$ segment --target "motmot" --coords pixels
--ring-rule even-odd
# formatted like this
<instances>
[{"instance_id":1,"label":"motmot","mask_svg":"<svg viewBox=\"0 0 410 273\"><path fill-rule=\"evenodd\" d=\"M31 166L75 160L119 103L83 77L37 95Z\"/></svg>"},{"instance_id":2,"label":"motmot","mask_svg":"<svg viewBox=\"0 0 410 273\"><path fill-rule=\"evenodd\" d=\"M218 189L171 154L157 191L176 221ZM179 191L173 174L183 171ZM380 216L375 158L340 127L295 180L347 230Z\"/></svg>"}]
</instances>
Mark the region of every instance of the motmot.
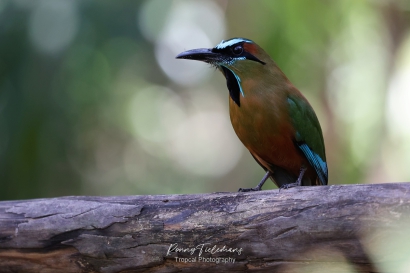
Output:
<instances>
[{"instance_id":1,"label":"motmot","mask_svg":"<svg viewBox=\"0 0 410 273\"><path fill-rule=\"evenodd\" d=\"M243 38L233 38L223 41L211 49L204 48L189 50L181 53L175 58L203 61L217 68L224 75L229 93L229 107L230 119L234 130L239 139L266 173L258 185L253 188L244 189L240 188L239 191L260 191L265 181L270 177L279 188L286 188L301 186L328 185L328 169L326 160L324 140L321 127L317 117L312 107L305 97L290 81L268 54L259 46L251 40Z\"/></svg>"}]
</instances>

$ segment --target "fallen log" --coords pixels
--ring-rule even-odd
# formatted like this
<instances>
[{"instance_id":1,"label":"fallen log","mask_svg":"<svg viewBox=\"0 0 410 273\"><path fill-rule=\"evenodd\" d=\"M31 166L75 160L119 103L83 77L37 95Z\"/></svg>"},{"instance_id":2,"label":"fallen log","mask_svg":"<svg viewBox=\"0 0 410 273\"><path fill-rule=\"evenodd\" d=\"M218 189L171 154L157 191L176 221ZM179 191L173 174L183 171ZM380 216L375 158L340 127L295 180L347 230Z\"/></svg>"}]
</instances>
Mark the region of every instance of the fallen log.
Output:
<instances>
[{"instance_id":1,"label":"fallen log","mask_svg":"<svg viewBox=\"0 0 410 273\"><path fill-rule=\"evenodd\" d=\"M407 245L410 209L410 183L393 183L366 185L343 185L312 187L301 187L278 191L274 190L246 193L223 193L180 195L117 196L111 197L77 196L42 199L0 202L0 272L231 272L384 272L391 266L398 266L408 258L397 244Z\"/></svg>"}]
</instances>

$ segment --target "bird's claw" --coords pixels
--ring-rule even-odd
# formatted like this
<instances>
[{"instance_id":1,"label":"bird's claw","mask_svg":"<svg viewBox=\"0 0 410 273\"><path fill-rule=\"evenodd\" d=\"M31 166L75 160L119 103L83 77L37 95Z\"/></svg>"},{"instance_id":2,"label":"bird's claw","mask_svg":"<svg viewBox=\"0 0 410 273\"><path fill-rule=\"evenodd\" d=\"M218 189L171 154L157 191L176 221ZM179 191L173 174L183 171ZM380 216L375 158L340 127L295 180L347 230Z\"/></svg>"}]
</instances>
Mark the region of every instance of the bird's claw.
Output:
<instances>
[{"instance_id":1,"label":"bird's claw","mask_svg":"<svg viewBox=\"0 0 410 273\"><path fill-rule=\"evenodd\" d=\"M287 189L295 187L301 186L301 181L299 181L299 178L295 183L291 183L282 185L279 189L279 193L281 189Z\"/></svg>"},{"instance_id":2,"label":"bird's claw","mask_svg":"<svg viewBox=\"0 0 410 273\"><path fill-rule=\"evenodd\" d=\"M253 187L255 188L239 188L238 192L248 192L255 191L259 191L262 189L258 187Z\"/></svg>"}]
</instances>

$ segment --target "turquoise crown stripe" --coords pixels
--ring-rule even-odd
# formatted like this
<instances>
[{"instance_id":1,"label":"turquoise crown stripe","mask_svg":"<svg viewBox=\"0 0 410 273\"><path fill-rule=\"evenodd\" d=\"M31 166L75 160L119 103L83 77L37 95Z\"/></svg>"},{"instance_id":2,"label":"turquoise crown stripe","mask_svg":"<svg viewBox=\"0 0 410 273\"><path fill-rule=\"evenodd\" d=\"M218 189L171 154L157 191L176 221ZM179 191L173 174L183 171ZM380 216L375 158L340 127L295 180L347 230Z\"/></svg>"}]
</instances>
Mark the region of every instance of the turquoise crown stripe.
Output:
<instances>
[{"instance_id":1,"label":"turquoise crown stripe","mask_svg":"<svg viewBox=\"0 0 410 273\"><path fill-rule=\"evenodd\" d=\"M247 39L239 38L235 38L225 41L223 40L214 48L219 49L223 49L230 46L234 45L234 44L242 42L253 43L253 41Z\"/></svg>"}]
</instances>

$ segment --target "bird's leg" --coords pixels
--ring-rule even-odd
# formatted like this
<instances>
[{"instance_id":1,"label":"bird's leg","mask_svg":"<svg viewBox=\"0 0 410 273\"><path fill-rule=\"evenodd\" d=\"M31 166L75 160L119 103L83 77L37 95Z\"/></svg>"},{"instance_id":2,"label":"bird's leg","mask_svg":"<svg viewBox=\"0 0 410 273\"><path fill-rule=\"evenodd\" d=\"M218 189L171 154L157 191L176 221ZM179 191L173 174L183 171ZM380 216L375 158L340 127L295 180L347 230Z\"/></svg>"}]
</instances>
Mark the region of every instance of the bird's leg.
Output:
<instances>
[{"instance_id":1,"label":"bird's leg","mask_svg":"<svg viewBox=\"0 0 410 273\"><path fill-rule=\"evenodd\" d=\"M295 183L285 184L280 187L279 190L280 192L280 189L286 189L294 187L301 186L302 184L302 179L307 169L306 167L302 166L300 170L300 173L298 178Z\"/></svg>"},{"instance_id":2,"label":"bird's leg","mask_svg":"<svg viewBox=\"0 0 410 273\"><path fill-rule=\"evenodd\" d=\"M238 192L243 192L256 191L260 191L262 187L266 181L272 173L269 171L268 170L262 179L256 187L252 188L239 188Z\"/></svg>"}]
</instances>

